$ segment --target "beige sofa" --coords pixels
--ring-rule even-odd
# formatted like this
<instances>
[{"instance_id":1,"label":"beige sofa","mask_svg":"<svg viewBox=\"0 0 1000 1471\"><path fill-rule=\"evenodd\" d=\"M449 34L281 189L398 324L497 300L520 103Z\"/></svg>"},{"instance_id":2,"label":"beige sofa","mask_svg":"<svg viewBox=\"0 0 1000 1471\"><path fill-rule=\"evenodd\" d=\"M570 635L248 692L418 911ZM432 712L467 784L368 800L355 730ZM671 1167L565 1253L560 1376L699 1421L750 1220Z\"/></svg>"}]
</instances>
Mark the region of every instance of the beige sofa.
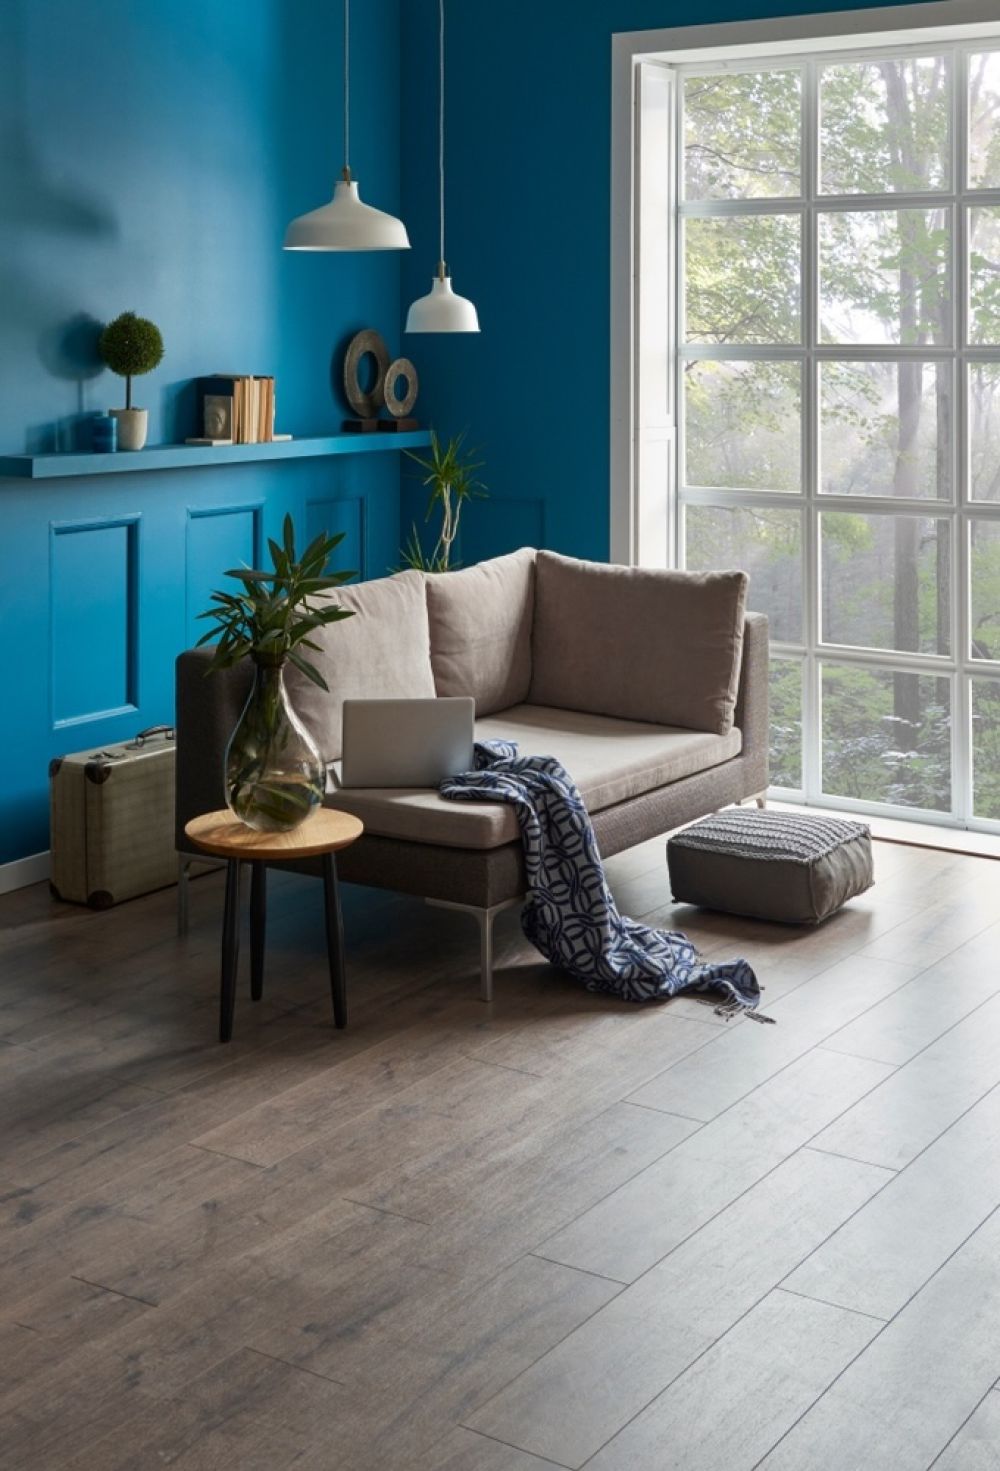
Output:
<instances>
[{"instance_id":1,"label":"beige sofa","mask_svg":"<svg viewBox=\"0 0 1000 1471\"><path fill-rule=\"evenodd\" d=\"M591 815L601 853L606 857L728 804L763 795L768 781L768 654L766 618L745 611L746 576L738 572L692 574L623 568L526 550L442 576L409 572L343 589L336 598L358 616L325 629L318 663L332 692L328 695L293 672L287 681L297 707L331 765L341 754L341 704L346 697L419 697L472 694L476 701L478 737L516 739L522 752L555 755L574 777ZM335 790L326 800L363 818L366 834L337 860L342 879L406 892L470 912L479 922L482 995L491 995L492 924L497 913L524 894L525 879L518 827L512 809L496 803L448 803L432 790ZM250 686L249 665L205 679L206 650L182 653L177 664L177 840L181 861L181 907L191 855L184 851L183 826L190 817L223 805L223 753Z\"/></svg>"}]
</instances>

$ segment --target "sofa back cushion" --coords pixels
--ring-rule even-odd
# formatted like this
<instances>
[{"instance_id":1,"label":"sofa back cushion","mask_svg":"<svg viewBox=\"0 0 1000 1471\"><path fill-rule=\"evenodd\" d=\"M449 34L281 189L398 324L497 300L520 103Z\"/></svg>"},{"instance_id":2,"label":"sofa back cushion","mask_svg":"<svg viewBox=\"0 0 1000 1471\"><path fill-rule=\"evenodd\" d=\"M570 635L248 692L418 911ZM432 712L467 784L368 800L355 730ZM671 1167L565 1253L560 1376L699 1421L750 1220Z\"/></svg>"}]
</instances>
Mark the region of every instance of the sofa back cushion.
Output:
<instances>
[{"instance_id":1,"label":"sofa back cushion","mask_svg":"<svg viewBox=\"0 0 1000 1471\"><path fill-rule=\"evenodd\" d=\"M732 727L741 661L747 578L744 572L691 573L642 569L580 561L543 551L537 554L530 702L727 735Z\"/></svg>"},{"instance_id":2,"label":"sofa back cushion","mask_svg":"<svg viewBox=\"0 0 1000 1471\"><path fill-rule=\"evenodd\" d=\"M321 645L320 653L302 650L327 681L328 694L290 665L286 668L286 684L294 707L314 738L326 763L336 760L342 755L342 706L345 698L432 698L435 694L423 573L411 571L337 589L332 599L356 616L320 628L312 638Z\"/></svg>"},{"instance_id":3,"label":"sofa back cushion","mask_svg":"<svg viewBox=\"0 0 1000 1471\"><path fill-rule=\"evenodd\" d=\"M535 550L526 548L463 570L427 576L426 583L432 666L438 696L473 695L479 717L525 702L531 681L531 643L534 600Z\"/></svg>"}]
</instances>

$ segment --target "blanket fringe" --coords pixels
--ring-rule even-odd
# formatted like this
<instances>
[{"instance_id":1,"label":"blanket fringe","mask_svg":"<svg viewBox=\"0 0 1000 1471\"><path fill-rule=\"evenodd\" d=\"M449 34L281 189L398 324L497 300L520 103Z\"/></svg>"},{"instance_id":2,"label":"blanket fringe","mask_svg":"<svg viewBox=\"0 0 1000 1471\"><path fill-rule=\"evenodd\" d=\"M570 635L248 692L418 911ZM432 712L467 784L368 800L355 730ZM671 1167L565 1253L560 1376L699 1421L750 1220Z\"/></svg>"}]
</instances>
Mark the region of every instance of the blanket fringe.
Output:
<instances>
[{"instance_id":1,"label":"blanket fringe","mask_svg":"<svg viewBox=\"0 0 1000 1471\"><path fill-rule=\"evenodd\" d=\"M771 1025L776 1023L774 1018L761 1012L754 1007L734 998L722 1003L713 1004L711 1000L706 998L705 1004L713 1005L714 1014L721 1017L727 1022L731 1021L736 1016L744 1016L749 1020L762 1024Z\"/></svg>"}]
</instances>

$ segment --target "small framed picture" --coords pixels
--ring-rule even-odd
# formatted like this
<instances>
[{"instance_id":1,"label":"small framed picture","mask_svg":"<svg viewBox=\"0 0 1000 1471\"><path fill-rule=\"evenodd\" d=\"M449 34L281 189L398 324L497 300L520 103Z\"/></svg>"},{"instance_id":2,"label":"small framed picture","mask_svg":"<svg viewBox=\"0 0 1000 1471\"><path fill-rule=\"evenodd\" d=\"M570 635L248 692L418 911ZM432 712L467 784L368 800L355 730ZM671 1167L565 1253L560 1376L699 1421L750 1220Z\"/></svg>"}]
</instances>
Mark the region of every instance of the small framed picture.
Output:
<instances>
[{"instance_id":1,"label":"small framed picture","mask_svg":"<svg viewBox=\"0 0 1000 1471\"><path fill-rule=\"evenodd\" d=\"M217 441L233 441L233 396L206 394L204 400L203 421L203 432L206 439Z\"/></svg>"}]
</instances>

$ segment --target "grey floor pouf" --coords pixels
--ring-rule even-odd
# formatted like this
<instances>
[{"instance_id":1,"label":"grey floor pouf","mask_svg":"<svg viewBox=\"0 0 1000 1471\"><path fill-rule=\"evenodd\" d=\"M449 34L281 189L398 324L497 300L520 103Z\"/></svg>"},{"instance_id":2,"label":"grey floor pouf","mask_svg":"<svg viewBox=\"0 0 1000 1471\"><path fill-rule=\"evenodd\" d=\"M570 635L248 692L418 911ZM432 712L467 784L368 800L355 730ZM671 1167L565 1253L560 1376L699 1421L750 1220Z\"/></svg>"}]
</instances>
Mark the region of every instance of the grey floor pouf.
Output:
<instances>
[{"instance_id":1,"label":"grey floor pouf","mask_svg":"<svg viewBox=\"0 0 1000 1471\"><path fill-rule=\"evenodd\" d=\"M731 808L700 821L671 837L667 845L669 875L674 900L732 913L785 923L817 924L836 912L846 901L870 888L874 881L870 830L862 823L822 816Z\"/></svg>"}]
</instances>

